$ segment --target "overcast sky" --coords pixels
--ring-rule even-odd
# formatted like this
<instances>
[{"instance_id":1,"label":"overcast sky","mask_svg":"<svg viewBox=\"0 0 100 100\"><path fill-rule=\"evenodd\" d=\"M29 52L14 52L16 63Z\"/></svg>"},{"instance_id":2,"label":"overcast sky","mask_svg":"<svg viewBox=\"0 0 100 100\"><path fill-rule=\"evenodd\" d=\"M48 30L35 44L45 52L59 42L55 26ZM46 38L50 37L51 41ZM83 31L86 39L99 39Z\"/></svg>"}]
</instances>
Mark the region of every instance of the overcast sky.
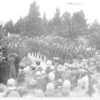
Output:
<instances>
[{"instance_id":1,"label":"overcast sky","mask_svg":"<svg viewBox=\"0 0 100 100\"><path fill-rule=\"evenodd\" d=\"M87 21L90 23L94 21L96 18L100 23L100 4L99 0L35 0L39 4L41 15L44 12L46 12L48 20L50 18L52 18L56 8L59 7L61 11L61 13L65 12L66 11L70 12L72 14L73 12L83 10L85 14ZM30 5L34 0L0 0L0 20L1 24L3 22L5 22L11 19L15 22L21 17L19 16L23 16L27 15L28 11L29 11L29 7ZM80 5L68 4L66 3L80 3Z\"/></svg>"}]
</instances>

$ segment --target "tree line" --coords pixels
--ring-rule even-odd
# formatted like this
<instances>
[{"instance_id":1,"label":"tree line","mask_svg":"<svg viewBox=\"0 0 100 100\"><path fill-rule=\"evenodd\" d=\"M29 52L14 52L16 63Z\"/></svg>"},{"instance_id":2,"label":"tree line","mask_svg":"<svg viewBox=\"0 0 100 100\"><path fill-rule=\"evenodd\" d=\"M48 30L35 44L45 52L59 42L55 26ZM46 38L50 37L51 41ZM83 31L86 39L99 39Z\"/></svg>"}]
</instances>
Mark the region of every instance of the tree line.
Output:
<instances>
[{"instance_id":1,"label":"tree line","mask_svg":"<svg viewBox=\"0 0 100 100\"><path fill-rule=\"evenodd\" d=\"M100 49L100 45L99 47L100 41L100 23L99 25L98 21L95 21L91 24L87 24L87 20L86 20L84 12L82 10L74 13L73 14L72 16L68 11L64 12L61 16L60 9L58 8L56 8L54 16L52 19L48 20L45 13L44 13L42 18L40 15L39 7L36 2L33 2L30 6L30 8L28 14L23 19L22 17L14 24L12 20L9 21L5 23L4 27L0 26L0 30L2 29L6 31L7 33L9 32L14 34L18 34L26 36L26 35L30 37L41 36L45 36L49 35L60 36L64 38L68 38L72 40L77 39L75 38L86 36L91 44L93 46L97 48L98 49ZM1 31L0 31L1 34L3 32Z\"/></svg>"}]
</instances>

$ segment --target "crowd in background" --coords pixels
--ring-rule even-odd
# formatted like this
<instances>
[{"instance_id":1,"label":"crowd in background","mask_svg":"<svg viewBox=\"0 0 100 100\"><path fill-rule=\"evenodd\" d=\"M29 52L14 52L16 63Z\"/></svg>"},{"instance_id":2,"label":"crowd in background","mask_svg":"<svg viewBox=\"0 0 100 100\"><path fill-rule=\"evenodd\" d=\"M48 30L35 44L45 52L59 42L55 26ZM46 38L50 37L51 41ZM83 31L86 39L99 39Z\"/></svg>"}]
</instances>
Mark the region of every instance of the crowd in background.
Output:
<instances>
[{"instance_id":1,"label":"crowd in background","mask_svg":"<svg viewBox=\"0 0 100 100\"><path fill-rule=\"evenodd\" d=\"M72 64L69 63L59 64L59 58L55 57L52 61L50 60L45 61L45 62L39 59L35 59L33 63L29 65L26 65L25 62L21 61L19 64L19 70L17 75L16 76L16 77L11 76L7 81L7 83L5 86L2 82L0 85L0 97L99 97L100 91L100 77L99 68L100 66L97 66L97 63L96 63L94 58L88 59L82 59L81 61L74 59ZM29 59L28 57L27 61Z\"/></svg>"}]
</instances>

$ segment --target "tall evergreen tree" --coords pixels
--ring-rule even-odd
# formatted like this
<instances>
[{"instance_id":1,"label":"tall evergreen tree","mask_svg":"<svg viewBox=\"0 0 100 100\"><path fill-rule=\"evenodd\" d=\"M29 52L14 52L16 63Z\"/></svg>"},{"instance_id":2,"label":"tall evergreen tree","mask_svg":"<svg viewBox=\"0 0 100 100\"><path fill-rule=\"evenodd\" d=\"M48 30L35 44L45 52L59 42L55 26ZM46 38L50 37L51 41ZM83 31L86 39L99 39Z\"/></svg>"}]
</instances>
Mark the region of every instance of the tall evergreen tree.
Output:
<instances>
[{"instance_id":1,"label":"tall evergreen tree","mask_svg":"<svg viewBox=\"0 0 100 100\"><path fill-rule=\"evenodd\" d=\"M14 25L12 20L8 21L4 26L4 29L8 32L13 33L14 31Z\"/></svg>"},{"instance_id":2,"label":"tall evergreen tree","mask_svg":"<svg viewBox=\"0 0 100 100\"><path fill-rule=\"evenodd\" d=\"M84 13L83 11L79 11L79 12L74 13L71 20L71 32L74 37L76 37L84 34L85 32L86 34L87 29L87 25Z\"/></svg>"},{"instance_id":3,"label":"tall evergreen tree","mask_svg":"<svg viewBox=\"0 0 100 100\"><path fill-rule=\"evenodd\" d=\"M58 35L60 33L61 29L61 23L60 10L59 8L56 8L56 11L54 16L49 22L49 31L54 34Z\"/></svg>"},{"instance_id":4,"label":"tall evergreen tree","mask_svg":"<svg viewBox=\"0 0 100 100\"><path fill-rule=\"evenodd\" d=\"M43 25L42 23L43 29L43 31L46 36L48 33L48 21L46 17L46 13L44 13L43 16L43 21L42 19Z\"/></svg>"}]
</instances>

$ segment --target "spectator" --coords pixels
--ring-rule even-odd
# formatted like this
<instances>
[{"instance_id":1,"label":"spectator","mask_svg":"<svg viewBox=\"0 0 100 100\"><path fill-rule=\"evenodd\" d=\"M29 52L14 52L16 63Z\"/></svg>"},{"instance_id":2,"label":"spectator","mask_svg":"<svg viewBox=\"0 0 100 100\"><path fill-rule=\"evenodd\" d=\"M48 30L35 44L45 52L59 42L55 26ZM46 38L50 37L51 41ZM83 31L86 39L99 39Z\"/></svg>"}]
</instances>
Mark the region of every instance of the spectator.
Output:
<instances>
[{"instance_id":1,"label":"spectator","mask_svg":"<svg viewBox=\"0 0 100 100\"><path fill-rule=\"evenodd\" d=\"M71 87L71 82L68 80L64 80L63 85L61 89L63 96L70 96L70 92L72 91L70 91Z\"/></svg>"},{"instance_id":2,"label":"spectator","mask_svg":"<svg viewBox=\"0 0 100 100\"><path fill-rule=\"evenodd\" d=\"M0 97L2 97L6 95L7 87L6 85L2 84L0 84Z\"/></svg>"},{"instance_id":3,"label":"spectator","mask_svg":"<svg viewBox=\"0 0 100 100\"><path fill-rule=\"evenodd\" d=\"M47 84L45 94L46 97L53 97L55 93L55 85L51 82Z\"/></svg>"},{"instance_id":4,"label":"spectator","mask_svg":"<svg viewBox=\"0 0 100 100\"><path fill-rule=\"evenodd\" d=\"M9 97L20 97L20 94L16 86L16 80L12 78L8 80L7 83L7 87L8 87L6 92L6 96Z\"/></svg>"},{"instance_id":5,"label":"spectator","mask_svg":"<svg viewBox=\"0 0 100 100\"><path fill-rule=\"evenodd\" d=\"M94 94L93 92L92 97L96 98L100 97L100 83L99 82L93 85L94 90Z\"/></svg>"},{"instance_id":6,"label":"spectator","mask_svg":"<svg viewBox=\"0 0 100 100\"><path fill-rule=\"evenodd\" d=\"M50 73L52 70L51 65L52 67L52 61L47 61L46 65L47 64L46 72L47 76L49 72Z\"/></svg>"}]
</instances>

